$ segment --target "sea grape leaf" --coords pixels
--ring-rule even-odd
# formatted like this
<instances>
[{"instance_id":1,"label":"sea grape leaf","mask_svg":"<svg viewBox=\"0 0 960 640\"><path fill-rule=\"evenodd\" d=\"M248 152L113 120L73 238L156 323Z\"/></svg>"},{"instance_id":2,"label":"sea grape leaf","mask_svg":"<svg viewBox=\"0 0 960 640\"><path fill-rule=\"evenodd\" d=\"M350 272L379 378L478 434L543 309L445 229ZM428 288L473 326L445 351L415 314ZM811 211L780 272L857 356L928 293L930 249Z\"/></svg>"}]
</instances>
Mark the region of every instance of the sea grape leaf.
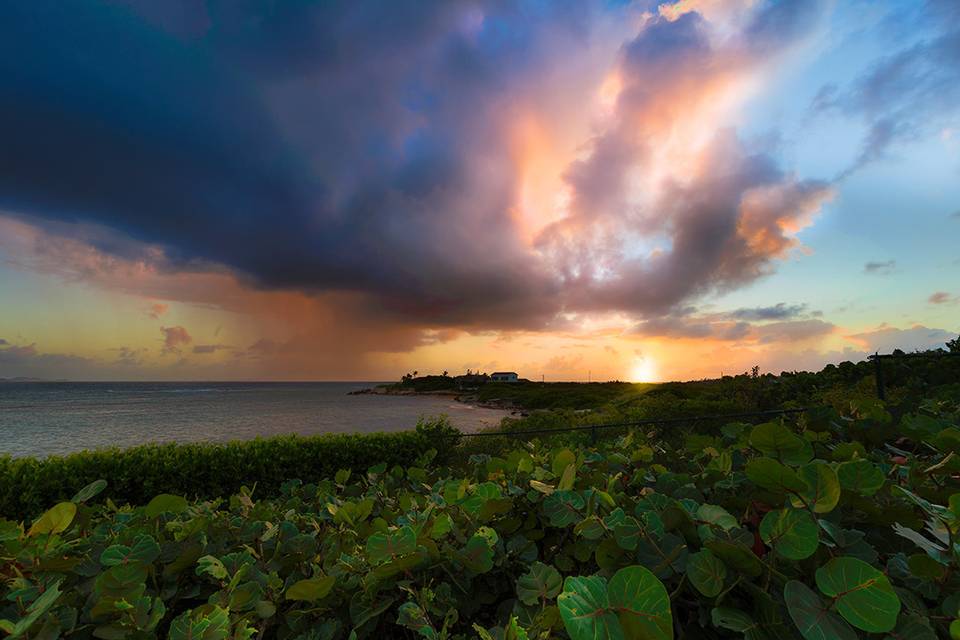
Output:
<instances>
[{"instance_id":1,"label":"sea grape leaf","mask_svg":"<svg viewBox=\"0 0 960 640\"><path fill-rule=\"evenodd\" d=\"M848 557L840 557L831 560L816 571L815 577L817 585L821 592L836 599L835 604L837 610L851 625L868 632L885 632L894 629L901 606L901 603L886 575L860 559Z\"/></svg>"},{"instance_id":2,"label":"sea grape leaf","mask_svg":"<svg viewBox=\"0 0 960 640\"><path fill-rule=\"evenodd\" d=\"M330 593L336 581L335 576L326 576L300 580L293 584L286 590L285 597L288 600L312 602L323 598Z\"/></svg>"},{"instance_id":3,"label":"sea grape leaf","mask_svg":"<svg viewBox=\"0 0 960 640\"><path fill-rule=\"evenodd\" d=\"M561 491L565 491L572 490L574 487L576 479L576 468L574 464L569 464L564 470L561 476L561 478L556 488Z\"/></svg>"},{"instance_id":4,"label":"sea grape leaf","mask_svg":"<svg viewBox=\"0 0 960 640\"><path fill-rule=\"evenodd\" d=\"M465 547L460 554L461 561L466 568L471 571L478 574L490 571L493 567L493 551L483 537L475 535L468 540Z\"/></svg>"},{"instance_id":5,"label":"sea grape leaf","mask_svg":"<svg viewBox=\"0 0 960 640\"><path fill-rule=\"evenodd\" d=\"M542 600L551 600L559 594L563 586L563 579L560 573L552 566L539 562L534 562L527 573L518 578L516 586L518 596L521 601L528 605L538 604Z\"/></svg>"},{"instance_id":6,"label":"sea grape leaf","mask_svg":"<svg viewBox=\"0 0 960 640\"><path fill-rule=\"evenodd\" d=\"M549 520L551 526L561 528L566 527L580 520L583 515L579 512L586 506L583 498L578 492L570 491L555 491L544 500L543 509Z\"/></svg>"},{"instance_id":7,"label":"sea grape leaf","mask_svg":"<svg viewBox=\"0 0 960 640\"><path fill-rule=\"evenodd\" d=\"M687 558L686 574L695 588L707 597L715 597L722 591L727 572L726 565L720 560L708 549L703 549Z\"/></svg>"},{"instance_id":8,"label":"sea grape leaf","mask_svg":"<svg viewBox=\"0 0 960 640\"><path fill-rule=\"evenodd\" d=\"M405 627L415 632L420 636L432 640L439 637L426 614L420 606L413 602L406 602L398 608L398 613L397 624Z\"/></svg>"},{"instance_id":9,"label":"sea grape leaf","mask_svg":"<svg viewBox=\"0 0 960 640\"><path fill-rule=\"evenodd\" d=\"M711 620L714 626L718 628L725 629L744 634L744 638L751 640L764 637L760 632L761 624L757 621L749 614L741 610L725 607L716 607L711 610Z\"/></svg>"},{"instance_id":10,"label":"sea grape leaf","mask_svg":"<svg viewBox=\"0 0 960 640\"><path fill-rule=\"evenodd\" d=\"M388 609L397 598L389 593L382 592L370 597L362 591L357 591L351 599L349 609L351 619L356 627L359 627L378 616Z\"/></svg>"},{"instance_id":11,"label":"sea grape leaf","mask_svg":"<svg viewBox=\"0 0 960 640\"><path fill-rule=\"evenodd\" d=\"M217 558L211 555L206 555L197 560L198 565L195 571L197 576L206 574L218 580L223 580L228 577L228 573L223 563Z\"/></svg>"},{"instance_id":12,"label":"sea grape leaf","mask_svg":"<svg viewBox=\"0 0 960 640\"><path fill-rule=\"evenodd\" d=\"M775 422L769 422L755 426L750 435L750 445L768 456L786 464L799 465L807 462L814 456L811 444L779 423Z\"/></svg>"},{"instance_id":13,"label":"sea grape leaf","mask_svg":"<svg viewBox=\"0 0 960 640\"><path fill-rule=\"evenodd\" d=\"M749 461L746 466L745 471L748 478L755 484L762 488L780 493L787 493L803 491L807 489L807 485L793 469L771 458L763 457Z\"/></svg>"},{"instance_id":14,"label":"sea grape leaf","mask_svg":"<svg viewBox=\"0 0 960 640\"><path fill-rule=\"evenodd\" d=\"M443 537L446 534L453 529L453 521L449 514L444 513L436 517L430 531L430 537L435 539Z\"/></svg>"},{"instance_id":15,"label":"sea grape leaf","mask_svg":"<svg viewBox=\"0 0 960 640\"><path fill-rule=\"evenodd\" d=\"M925 554L914 554L909 557L907 562L911 573L916 577L926 580L939 580L945 574L947 567L936 560Z\"/></svg>"},{"instance_id":16,"label":"sea grape leaf","mask_svg":"<svg viewBox=\"0 0 960 640\"><path fill-rule=\"evenodd\" d=\"M853 491L865 496L872 496L883 486L885 479L883 472L874 464L867 460L859 459L842 463L835 469L842 489Z\"/></svg>"},{"instance_id":17,"label":"sea grape leaf","mask_svg":"<svg viewBox=\"0 0 960 640\"><path fill-rule=\"evenodd\" d=\"M184 497L168 494L160 494L150 500L144 509L145 515L149 518L154 518L166 512L179 513L187 509L188 503Z\"/></svg>"},{"instance_id":18,"label":"sea grape leaf","mask_svg":"<svg viewBox=\"0 0 960 640\"><path fill-rule=\"evenodd\" d=\"M807 484L807 489L800 491L798 495L794 495L790 500L795 507L805 507L810 508L817 513L828 513L835 508L839 500L841 490L837 475L829 465L823 462L815 462L803 466L799 470L799 476L803 482Z\"/></svg>"},{"instance_id":19,"label":"sea grape leaf","mask_svg":"<svg viewBox=\"0 0 960 640\"><path fill-rule=\"evenodd\" d=\"M763 567L759 559L750 548L740 544L718 539L705 541L705 546L709 549L730 568L752 577L761 575Z\"/></svg>"},{"instance_id":20,"label":"sea grape leaf","mask_svg":"<svg viewBox=\"0 0 960 640\"><path fill-rule=\"evenodd\" d=\"M27 533L28 537L40 534L56 534L65 531L73 521L77 511L77 505L73 502L61 502L47 511L39 518L35 521Z\"/></svg>"},{"instance_id":21,"label":"sea grape leaf","mask_svg":"<svg viewBox=\"0 0 960 640\"><path fill-rule=\"evenodd\" d=\"M530 487L535 490L546 495L552 494L556 489L554 486L546 483L535 480L530 480L529 483Z\"/></svg>"},{"instance_id":22,"label":"sea grape leaf","mask_svg":"<svg viewBox=\"0 0 960 640\"><path fill-rule=\"evenodd\" d=\"M662 582L645 567L635 565L618 570L611 579L608 588L609 604L617 611L620 624L626 638L635 638L643 640L671 640L673 636L673 622L669 596Z\"/></svg>"},{"instance_id":23,"label":"sea grape leaf","mask_svg":"<svg viewBox=\"0 0 960 640\"><path fill-rule=\"evenodd\" d=\"M696 518L709 524L718 526L725 531L732 529L739 526L738 520L725 509L717 505L707 504L700 505L696 513Z\"/></svg>"},{"instance_id":24,"label":"sea grape leaf","mask_svg":"<svg viewBox=\"0 0 960 640\"><path fill-rule=\"evenodd\" d=\"M621 640L626 638L644 640L670 640L673 636L673 625L669 597L663 584L646 568L639 566L630 566L616 572L608 585L602 577L568 577L564 583L564 589L557 600L564 625L572 640Z\"/></svg>"},{"instance_id":25,"label":"sea grape leaf","mask_svg":"<svg viewBox=\"0 0 960 640\"><path fill-rule=\"evenodd\" d=\"M137 537L132 548L125 545L112 545L102 552L100 558L100 563L107 567L134 562L141 562L145 564L150 564L159 557L161 550L156 541L150 536L145 534Z\"/></svg>"},{"instance_id":26,"label":"sea grape leaf","mask_svg":"<svg viewBox=\"0 0 960 640\"><path fill-rule=\"evenodd\" d=\"M574 532L578 535L590 540L596 540L602 537L606 530L601 520L596 516L589 516L577 524L574 528Z\"/></svg>"},{"instance_id":27,"label":"sea grape leaf","mask_svg":"<svg viewBox=\"0 0 960 640\"><path fill-rule=\"evenodd\" d=\"M819 528L817 522L806 510L783 509L768 512L760 523L759 529L762 540L780 555L790 560L802 560L814 554L819 545Z\"/></svg>"},{"instance_id":28,"label":"sea grape leaf","mask_svg":"<svg viewBox=\"0 0 960 640\"><path fill-rule=\"evenodd\" d=\"M684 573L688 553L688 549L683 539L676 535L669 533L657 538L649 536L639 542L636 557L642 564L650 569L659 577L665 578L674 573Z\"/></svg>"},{"instance_id":29,"label":"sea grape leaf","mask_svg":"<svg viewBox=\"0 0 960 640\"><path fill-rule=\"evenodd\" d=\"M27 606L25 616L15 622L4 620L3 630L6 631L11 639L20 637L26 634L33 625L42 616L47 613L57 600L61 594L59 587L62 581L58 580L47 586L43 593Z\"/></svg>"},{"instance_id":30,"label":"sea grape leaf","mask_svg":"<svg viewBox=\"0 0 960 640\"><path fill-rule=\"evenodd\" d=\"M408 524L395 531L386 533L381 532L371 535L368 539L366 545L366 554L371 564L379 564L402 555L415 552L417 544L416 533Z\"/></svg>"},{"instance_id":31,"label":"sea grape leaf","mask_svg":"<svg viewBox=\"0 0 960 640\"><path fill-rule=\"evenodd\" d=\"M561 476L569 465L576 463L576 455L568 449L563 449L554 456L552 463L552 471L555 476Z\"/></svg>"},{"instance_id":32,"label":"sea grape leaf","mask_svg":"<svg viewBox=\"0 0 960 640\"><path fill-rule=\"evenodd\" d=\"M635 550L643 531L640 524L637 519L631 516L626 516L622 521L614 525L613 532L616 543L622 548L628 550Z\"/></svg>"},{"instance_id":33,"label":"sea grape leaf","mask_svg":"<svg viewBox=\"0 0 960 640\"><path fill-rule=\"evenodd\" d=\"M168 634L168 640L225 640L230 634L230 622L228 612L224 609L214 605L206 605L185 612L178 616L171 622Z\"/></svg>"},{"instance_id":34,"label":"sea grape leaf","mask_svg":"<svg viewBox=\"0 0 960 640\"><path fill-rule=\"evenodd\" d=\"M70 502L79 503L83 503L99 494L107 485L106 480L100 479L85 486L72 497Z\"/></svg>"},{"instance_id":35,"label":"sea grape leaf","mask_svg":"<svg viewBox=\"0 0 960 640\"><path fill-rule=\"evenodd\" d=\"M803 583L796 580L792 580L787 582L784 588L784 598L790 616L803 637L807 640L857 640L857 634L841 617L827 607L818 595Z\"/></svg>"},{"instance_id":36,"label":"sea grape leaf","mask_svg":"<svg viewBox=\"0 0 960 640\"><path fill-rule=\"evenodd\" d=\"M563 591L558 598L558 605L564 625L572 640L624 640L624 634L617 615L610 606L606 582L602 577L593 576L587 577L570 577L565 578Z\"/></svg>"},{"instance_id":37,"label":"sea grape leaf","mask_svg":"<svg viewBox=\"0 0 960 640\"><path fill-rule=\"evenodd\" d=\"M391 560L376 567L370 574L379 579L391 577L399 573L406 571L415 567L422 563L429 556L423 549L416 552Z\"/></svg>"}]
</instances>

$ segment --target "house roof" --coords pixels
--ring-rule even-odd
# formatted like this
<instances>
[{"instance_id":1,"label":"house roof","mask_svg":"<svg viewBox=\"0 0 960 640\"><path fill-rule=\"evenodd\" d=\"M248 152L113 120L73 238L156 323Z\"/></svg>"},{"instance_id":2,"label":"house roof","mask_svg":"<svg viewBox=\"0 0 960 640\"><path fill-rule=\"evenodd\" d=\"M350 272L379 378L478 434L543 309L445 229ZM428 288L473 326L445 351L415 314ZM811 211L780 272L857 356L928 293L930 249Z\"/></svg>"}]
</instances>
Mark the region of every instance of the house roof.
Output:
<instances>
[{"instance_id":1,"label":"house roof","mask_svg":"<svg viewBox=\"0 0 960 640\"><path fill-rule=\"evenodd\" d=\"M490 375L492 376L507 375L519 375L515 372L510 371L508 372L494 372Z\"/></svg>"}]
</instances>

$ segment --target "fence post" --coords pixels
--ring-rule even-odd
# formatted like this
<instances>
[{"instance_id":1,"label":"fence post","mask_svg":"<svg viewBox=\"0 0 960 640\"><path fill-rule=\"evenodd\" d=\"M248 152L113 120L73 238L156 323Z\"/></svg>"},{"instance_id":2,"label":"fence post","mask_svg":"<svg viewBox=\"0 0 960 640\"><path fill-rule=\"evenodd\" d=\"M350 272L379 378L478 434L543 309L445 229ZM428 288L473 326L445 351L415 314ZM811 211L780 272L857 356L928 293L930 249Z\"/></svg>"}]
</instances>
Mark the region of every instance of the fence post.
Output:
<instances>
[{"instance_id":1,"label":"fence post","mask_svg":"<svg viewBox=\"0 0 960 640\"><path fill-rule=\"evenodd\" d=\"M878 398L881 400L885 400L885 393L883 371L881 363L882 359L877 351L874 356L875 370L875 379Z\"/></svg>"},{"instance_id":2,"label":"fence post","mask_svg":"<svg viewBox=\"0 0 960 640\"><path fill-rule=\"evenodd\" d=\"M591 443L595 445L596 445L598 436L597 432L597 428L593 425L591 428Z\"/></svg>"}]
</instances>

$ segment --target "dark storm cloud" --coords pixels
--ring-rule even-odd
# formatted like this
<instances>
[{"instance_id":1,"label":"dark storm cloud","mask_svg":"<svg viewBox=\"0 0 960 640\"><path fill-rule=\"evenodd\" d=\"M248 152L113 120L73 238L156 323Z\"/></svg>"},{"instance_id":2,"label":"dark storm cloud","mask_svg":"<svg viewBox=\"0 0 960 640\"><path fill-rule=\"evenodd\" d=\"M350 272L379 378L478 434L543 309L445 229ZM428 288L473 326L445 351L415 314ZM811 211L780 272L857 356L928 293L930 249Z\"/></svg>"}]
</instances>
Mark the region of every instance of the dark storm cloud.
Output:
<instances>
[{"instance_id":1,"label":"dark storm cloud","mask_svg":"<svg viewBox=\"0 0 960 640\"><path fill-rule=\"evenodd\" d=\"M485 31L472 35L468 4L289 3L272 10L250 3L211 3L203 36L185 38L128 9L94 2L69 1L61 3L7 3L0 7L0 120L4 141L0 155L0 205L46 218L96 222L162 248L174 263L200 260L232 266L262 287L361 290L385 296L384 305L414 314L467 315L473 306L511 307L550 292L544 274L511 240L508 212L513 177L505 170L479 183L470 170L474 156L496 151L489 146L498 139L488 114L538 51L539 29L577 36L582 9L543 8L527 16L516 7L488 8Z\"/></svg>"},{"instance_id":2,"label":"dark storm cloud","mask_svg":"<svg viewBox=\"0 0 960 640\"><path fill-rule=\"evenodd\" d=\"M771 271L771 261L792 245L784 229L815 209L828 192L825 183L795 180L764 155L746 154L733 134L720 135L709 156L723 174L673 188L667 214L651 231L670 233L673 250L653 260L606 259L615 274L599 279L579 265L611 247L589 245L576 255L547 232L534 252L517 237L511 216L517 185L502 121L514 95L545 69L582 50L595 13L589 3L436 2L157 3L135 0L113 3L65 0L0 3L0 207L45 220L46 225L94 224L164 251L164 269L223 264L257 287L360 292L365 313L444 325L548 326L561 309L659 312L705 290L737 286ZM664 89L695 86L712 74L756 66L807 32L820 3L761 3L734 44L718 51L697 14L656 21L623 47L621 61L629 83L621 99L622 126L593 141L590 158L569 168L574 221L607 218L622 226L637 221L622 208L625 175L642 164L651 139L627 142L627 123ZM101 251L127 255L135 246L105 232L88 239Z\"/></svg>"}]
</instances>

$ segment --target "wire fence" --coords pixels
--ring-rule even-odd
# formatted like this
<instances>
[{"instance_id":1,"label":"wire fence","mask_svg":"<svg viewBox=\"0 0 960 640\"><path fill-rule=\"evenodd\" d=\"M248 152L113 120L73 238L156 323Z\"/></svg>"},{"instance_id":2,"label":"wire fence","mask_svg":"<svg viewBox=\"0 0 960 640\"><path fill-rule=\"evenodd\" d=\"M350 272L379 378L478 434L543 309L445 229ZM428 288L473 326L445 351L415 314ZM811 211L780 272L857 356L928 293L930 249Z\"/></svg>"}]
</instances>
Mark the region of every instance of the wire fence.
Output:
<instances>
[{"instance_id":1,"label":"wire fence","mask_svg":"<svg viewBox=\"0 0 960 640\"><path fill-rule=\"evenodd\" d=\"M512 431L485 431L469 433L453 434L444 437L454 438L467 437L514 437L588 431L590 432L592 442L596 442L601 431L610 429L629 428L675 424L686 424L707 421L730 421L742 419L772 417L804 413L813 409L809 407L735 413L653 419L623 422L553 428L531 429Z\"/></svg>"}]
</instances>

